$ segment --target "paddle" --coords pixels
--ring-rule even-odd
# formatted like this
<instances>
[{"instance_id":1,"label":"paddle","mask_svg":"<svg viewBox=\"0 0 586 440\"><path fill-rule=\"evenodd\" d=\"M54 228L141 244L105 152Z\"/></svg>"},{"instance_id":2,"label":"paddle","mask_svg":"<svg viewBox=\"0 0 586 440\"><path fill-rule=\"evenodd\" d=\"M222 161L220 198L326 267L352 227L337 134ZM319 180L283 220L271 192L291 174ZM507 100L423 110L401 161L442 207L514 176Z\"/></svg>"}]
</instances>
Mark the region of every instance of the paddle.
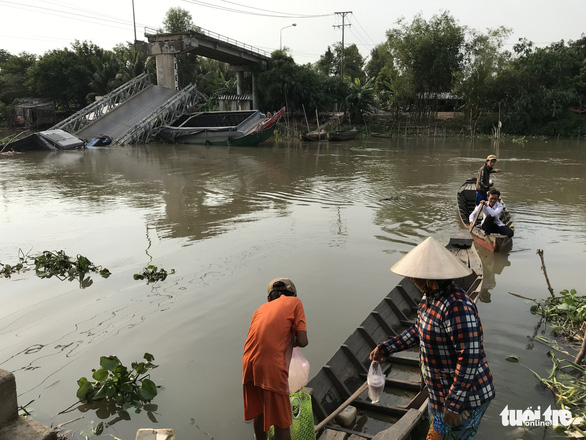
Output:
<instances>
[{"instance_id":1,"label":"paddle","mask_svg":"<svg viewBox=\"0 0 586 440\"><path fill-rule=\"evenodd\" d=\"M469 228L469 232L471 232L475 225L481 212L482 212L482 207L481 207L476 214L475 218L474 219L472 223L471 221Z\"/></svg>"},{"instance_id":2,"label":"paddle","mask_svg":"<svg viewBox=\"0 0 586 440\"><path fill-rule=\"evenodd\" d=\"M368 387L368 383L367 381L359 388L343 403L333 412L317 425L315 427L315 433L321 429L335 417L340 413L352 402Z\"/></svg>"}]
</instances>

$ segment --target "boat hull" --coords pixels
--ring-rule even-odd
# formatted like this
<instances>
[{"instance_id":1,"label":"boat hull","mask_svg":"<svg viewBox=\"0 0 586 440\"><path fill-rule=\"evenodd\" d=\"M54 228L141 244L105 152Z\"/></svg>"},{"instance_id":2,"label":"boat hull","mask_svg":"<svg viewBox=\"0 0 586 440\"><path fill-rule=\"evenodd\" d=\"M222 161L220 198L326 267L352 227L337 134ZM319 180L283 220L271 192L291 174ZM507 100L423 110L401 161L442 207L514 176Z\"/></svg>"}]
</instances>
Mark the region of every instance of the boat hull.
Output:
<instances>
[{"instance_id":1,"label":"boat hull","mask_svg":"<svg viewBox=\"0 0 586 440\"><path fill-rule=\"evenodd\" d=\"M272 136L278 122L284 113L285 107L273 115L264 115L258 111L226 112L209 112L189 116L185 121L179 121L178 126L165 126L161 131L160 136L176 143L213 146L255 146L267 140Z\"/></svg>"},{"instance_id":2,"label":"boat hull","mask_svg":"<svg viewBox=\"0 0 586 440\"><path fill-rule=\"evenodd\" d=\"M458 217L461 224L468 230L470 226L469 215L475 209L476 195L476 178L470 178L460 188L457 193L458 213ZM470 232L475 242L492 252L501 252L510 250L512 246L512 238L501 234L487 234L479 227L479 223ZM501 218L504 224L514 230L514 224L511 216L507 209L505 204L501 198L500 202L503 204L504 208Z\"/></svg>"},{"instance_id":3,"label":"boat hull","mask_svg":"<svg viewBox=\"0 0 586 440\"><path fill-rule=\"evenodd\" d=\"M320 130L319 132L317 131L313 131L306 133L302 133L299 138L303 141L307 141L312 142L317 141L324 140L327 138L327 134L325 130Z\"/></svg>"},{"instance_id":4,"label":"boat hull","mask_svg":"<svg viewBox=\"0 0 586 440\"><path fill-rule=\"evenodd\" d=\"M368 397L368 388L361 392L351 404L360 411L360 417L346 426L327 421L328 416L363 386L366 380L370 363L369 354L378 343L400 333L415 322L417 315L417 307L422 295L409 278L403 278L399 284L393 289L346 340L333 356L307 384L312 400L315 424L320 426L318 439L330 438L328 431L339 431L369 438L384 430L385 438L407 438L426 411L427 390L422 384L420 372L418 348L414 348L391 355L388 362L383 364L386 382L382 397L378 404L372 404ZM482 264L469 236L452 241L448 247L455 255L472 268L474 273L455 282L468 292L472 299L477 297L482 285Z\"/></svg>"},{"instance_id":5,"label":"boat hull","mask_svg":"<svg viewBox=\"0 0 586 440\"><path fill-rule=\"evenodd\" d=\"M343 131L336 131L328 133L328 140L331 141L345 141L352 140L356 138L358 134L358 130L355 128L351 129L353 130Z\"/></svg>"}]
</instances>

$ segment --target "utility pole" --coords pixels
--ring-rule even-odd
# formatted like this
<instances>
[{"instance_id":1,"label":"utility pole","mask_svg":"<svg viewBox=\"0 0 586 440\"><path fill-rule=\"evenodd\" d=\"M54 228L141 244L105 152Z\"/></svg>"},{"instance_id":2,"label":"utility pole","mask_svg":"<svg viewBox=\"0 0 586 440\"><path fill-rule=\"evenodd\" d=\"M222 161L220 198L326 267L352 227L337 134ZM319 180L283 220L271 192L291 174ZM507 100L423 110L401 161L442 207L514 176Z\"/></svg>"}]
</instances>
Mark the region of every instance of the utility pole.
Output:
<instances>
[{"instance_id":1,"label":"utility pole","mask_svg":"<svg viewBox=\"0 0 586 440\"><path fill-rule=\"evenodd\" d=\"M345 24L345 16L352 13L352 11L346 11L344 12L335 12L335 14L340 15L341 15L342 19L342 24L340 25L333 25L334 28L341 27L342 31L341 52L340 69L341 77L343 80L344 74L344 30L346 26L351 26L351 23Z\"/></svg>"}]
</instances>

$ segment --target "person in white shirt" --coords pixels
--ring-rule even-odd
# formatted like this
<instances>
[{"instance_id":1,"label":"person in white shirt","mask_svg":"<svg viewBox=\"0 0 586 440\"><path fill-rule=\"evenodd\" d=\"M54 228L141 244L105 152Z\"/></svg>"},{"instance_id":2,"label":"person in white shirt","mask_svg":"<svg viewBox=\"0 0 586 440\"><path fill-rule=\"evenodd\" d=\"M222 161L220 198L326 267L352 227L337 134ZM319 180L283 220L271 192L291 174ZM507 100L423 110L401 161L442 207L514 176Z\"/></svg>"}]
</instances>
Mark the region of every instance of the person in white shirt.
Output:
<instances>
[{"instance_id":1,"label":"person in white shirt","mask_svg":"<svg viewBox=\"0 0 586 440\"><path fill-rule=\"evenodd\" d=\"M481 229L483 230L488 234L495 233L505 235L509 237L513 237L514 233L512 229L505 225L500 219L500 217L503 211L503 206L499 201L500 193L497 189L493 189L488 192L488 202L483 200L477 205L469 217L469 221L473 222L479 209L482 209L483 219L481 225Z\"/></svg>"}]
</instances>

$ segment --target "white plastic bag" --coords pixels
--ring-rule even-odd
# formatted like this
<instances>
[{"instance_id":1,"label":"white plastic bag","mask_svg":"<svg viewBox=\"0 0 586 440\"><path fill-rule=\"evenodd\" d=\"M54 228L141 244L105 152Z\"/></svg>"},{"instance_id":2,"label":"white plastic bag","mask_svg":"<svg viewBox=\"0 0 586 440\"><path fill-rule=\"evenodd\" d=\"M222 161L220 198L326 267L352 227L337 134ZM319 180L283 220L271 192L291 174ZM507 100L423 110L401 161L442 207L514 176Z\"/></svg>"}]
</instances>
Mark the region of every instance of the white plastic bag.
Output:
<instances>
[{"instance_id":1,"label":"white plastic bag","mask_svg":"<svg viewBox=\"0 0 586 440\"><path fill-rule=\"evenodd\" d=\"M368 393L369 397L374 404L378 403L382 395L383 390L385 386L385 377L383 373L381 368L380 363L371 362L371 363L367 377L368 387Z\"/></svg>"},{"instance_id":2,"label":"white plastic bag","mask_svg":"<svg viewBox=\"0 0 586 440\"><path fill-rule=\"evenodd\" d=\"M292 393L296 392L307 384L309 375L310 365L308 361L296 346L292 350L292 354L289 369L288 383L289 385L289 392Z\"/></svg>"}]
</instances>

